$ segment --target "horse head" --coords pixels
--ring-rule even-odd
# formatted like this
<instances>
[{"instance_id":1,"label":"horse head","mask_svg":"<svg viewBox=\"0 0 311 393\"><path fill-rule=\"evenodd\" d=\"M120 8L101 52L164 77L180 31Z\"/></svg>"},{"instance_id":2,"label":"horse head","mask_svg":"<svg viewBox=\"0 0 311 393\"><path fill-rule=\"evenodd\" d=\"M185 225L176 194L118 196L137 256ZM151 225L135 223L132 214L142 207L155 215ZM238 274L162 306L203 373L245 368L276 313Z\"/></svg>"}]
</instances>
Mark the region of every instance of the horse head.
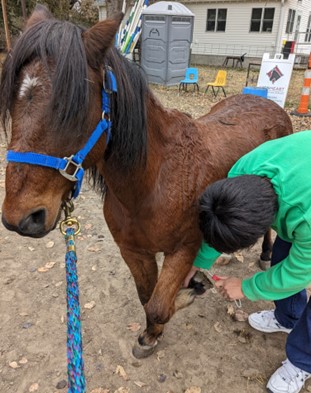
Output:
<instances>
[{"instance_id":1,"label":"horse head","mask_svg":"<svg viewBox=\"0 0 311 393\"><path fill-rule=\"evenodd\" d=\"M3 67L0 90L1 97L0 112L9 141L8 150L19 153L33 153L57 157L69 157L81 149L86 143L102 116L101 94L103 79L105 57L113 42L123 15L119 14L114 18L98 23L90 29L84 29L71 23L54 19L45 7L37 6L28 21L24 31L7 57ZM6 171L6 191L2 214L3 223L9 229L27 236L42 237L56 226L60 214L62 202L68 199L72 191L74 183L54 169L12 161L8 163ZM106 147L106 136L102 135L83 163L84 170L94 166L101 159Z\"/></svg>"}]
</instances>

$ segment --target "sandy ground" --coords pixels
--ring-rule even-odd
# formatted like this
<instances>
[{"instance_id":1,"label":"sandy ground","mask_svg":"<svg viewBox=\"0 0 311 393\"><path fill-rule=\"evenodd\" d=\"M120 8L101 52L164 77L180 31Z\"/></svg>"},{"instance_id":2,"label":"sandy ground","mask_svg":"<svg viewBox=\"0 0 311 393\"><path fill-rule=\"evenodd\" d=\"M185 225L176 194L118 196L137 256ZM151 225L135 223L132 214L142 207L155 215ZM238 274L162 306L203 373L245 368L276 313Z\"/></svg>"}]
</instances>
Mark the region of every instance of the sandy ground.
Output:
<instances>
[{"instance_id":1,"label":"sandy ground","mask_svg":"<svg viewBox=\"0 0 311 393\"><path fill-rule=\"evenodd\" d=\"M102 213L102 200L85 183L75 211L82 225L82 233L77 240L78 265L83 329L84 357L88 393L215 393L260 393L266 391L265 385L269 377L285 358L284 346L286 334L264 334L252 330L247 323L234 321L228 312L234 304L226 302L212 289L196 299L189 308L179 311L167 325L164 336L155 353L147 359L137 360L131 354L131 348L145 325L144 313L137 296L133 280L106 226ZM66 287L64 259L65 247L63 236L56 230L43 239L28 239L9 232L0 225L0 393L25 393L29 392L52 393L67 391L66 338ZM194 116L206 113L216 100L202 94L184 93L179 95L177 87L167 89L153 86L154 90L166 106L176 107L189 112ZM220 275L234 274L240 276L249 276L258 270L257 263L260 248L256 246L225 266L217 265L212 269ZM229 96L242 88L246 70L230 74L231 86L227 88ZM242 309L247 313L274 307L272 303L242 300ZM0 201L4 196L5 144L0 146ZM303 73L299 71L295 85L299 85L299 93L289 95L288 111L297 105L302 84ZM296 131L311 127L311 120L293 118ZM311 382L307 382L304 392L311 391ZM207 69L212 79L214 70ZM240 86L232 88L239 80Z\"/></svg>"}]
</instances>

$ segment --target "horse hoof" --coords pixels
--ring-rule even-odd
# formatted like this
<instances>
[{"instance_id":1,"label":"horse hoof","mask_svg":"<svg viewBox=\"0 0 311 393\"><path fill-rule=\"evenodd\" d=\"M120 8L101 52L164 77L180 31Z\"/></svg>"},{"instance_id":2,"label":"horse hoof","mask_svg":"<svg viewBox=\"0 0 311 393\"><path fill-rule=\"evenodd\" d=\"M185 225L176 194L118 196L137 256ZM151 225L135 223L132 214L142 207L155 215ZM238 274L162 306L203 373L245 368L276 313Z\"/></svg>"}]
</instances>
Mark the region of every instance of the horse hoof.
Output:
<instances>
[{"instance_id":1,"label":"horse hoof","mask_svg":"<svg viewBox=\"0 0 311 393\"><path fill-rule=\"evenodd\" d=\"M203 272L199 271L197 271L193 277L191 279L189 283L188 288L193 288L195 292L196 295L200 295L206 292L206 290L212 288L213 284L209 279Z\"/></svg>"},{"instance_id":2,"label":"horse hoof","mask_svg":"<svg viewBox=\"0 0 311 393\"><path fill-rule=\"evenodd\" d=\"M258 262L259 264L260 269L264 271L268 270L271 266L271 260L264 260L260 258Z\"/></svg>"},{"instance_id":3,"label":"horse hoof","mask_svg":"<svg viewBox=\"0 0 311 393\"><path fill-rule=\"evenodd\" d=\"M135 344L132 351L134 357L138 359L141 359L146 358L153 354L154 351L157 345L157 340L153 346L145 345L140 345L139 343L135 343Z\"/></svg>"}]
</instances>

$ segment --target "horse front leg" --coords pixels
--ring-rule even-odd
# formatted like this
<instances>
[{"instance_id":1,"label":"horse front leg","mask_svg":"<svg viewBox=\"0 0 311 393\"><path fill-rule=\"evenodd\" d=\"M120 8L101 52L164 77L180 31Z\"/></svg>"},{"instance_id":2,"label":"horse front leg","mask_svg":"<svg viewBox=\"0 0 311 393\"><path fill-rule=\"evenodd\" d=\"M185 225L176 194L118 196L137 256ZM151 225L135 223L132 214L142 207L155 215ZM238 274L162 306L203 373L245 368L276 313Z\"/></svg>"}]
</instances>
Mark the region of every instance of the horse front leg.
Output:
<instances>
[{"instance_id":1,"label":"horse front leg","mask_svg":"<svg viewBox=\"0 0 311 393\"><path fill-rule=\"evenodd\" d=\"M150 254L143 254L124 249L121 246L120 250L122 256L129 268L134 279L139 298L142 305L145 306L151 297L157 281L158 275L158 266L154 255ZM153 353L158 341L158 339L162 334L165 325L152 322L149 319L146 315L146 328L143 333L139 336L138 341L133 348L133 355L137 358L144 358L149 356Z\"/></svg>"},{"instance_id":2,"label":"horse front leg","mask_svg":"<svg viewBox=\"0 0 311 393\"><path fill-rule=\"evenodd\" d=\"M195 289L181 288L184 280L190 269L196 253L196 249L190 250L186 247L173 254L165 256L162 269L158 280L149 301L145 305L145 309L148 326L162 326L169 321L176 311L189 305L194 301L196 293ZM139 344L141 351L145 345L151 345L148 327L139 337ZM153 341L152 345L156 345Z\"/></svg>"}]
</instances>

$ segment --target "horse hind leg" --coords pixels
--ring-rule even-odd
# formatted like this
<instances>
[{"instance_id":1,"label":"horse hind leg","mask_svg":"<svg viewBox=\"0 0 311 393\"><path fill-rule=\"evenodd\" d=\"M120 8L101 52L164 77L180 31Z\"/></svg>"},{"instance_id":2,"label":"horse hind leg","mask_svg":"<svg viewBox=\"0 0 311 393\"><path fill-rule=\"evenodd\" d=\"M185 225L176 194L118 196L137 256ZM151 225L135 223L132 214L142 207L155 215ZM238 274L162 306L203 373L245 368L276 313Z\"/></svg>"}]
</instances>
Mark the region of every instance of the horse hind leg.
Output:
<instances>
[{"instance_id":1,"label":"horse hind leg","mask_svg":"<svg viewBox=\"0 0 311 393\"><path fill-rule=\"evenodd\" d=\"M264 271L269 269L271 265L271 256L273 243L272 234L272 230L270 229L265 233L262 244L262 248L259 260L259 267Z\"/></svg>"}]
</instances>

